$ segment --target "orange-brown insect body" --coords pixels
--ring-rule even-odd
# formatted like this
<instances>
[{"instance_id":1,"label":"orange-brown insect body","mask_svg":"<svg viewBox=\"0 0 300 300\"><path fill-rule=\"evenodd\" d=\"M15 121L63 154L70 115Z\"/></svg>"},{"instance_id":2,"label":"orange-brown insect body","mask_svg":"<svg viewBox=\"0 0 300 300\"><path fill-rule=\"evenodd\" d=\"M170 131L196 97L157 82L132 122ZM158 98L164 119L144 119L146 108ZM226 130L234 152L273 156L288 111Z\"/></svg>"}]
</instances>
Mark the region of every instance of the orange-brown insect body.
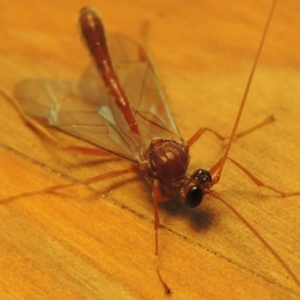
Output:
<instances>
[{"instance_id":1,"label":"orange-brown insect body","mask_svg":"<svg viewBox=\"0 0 300 300\"><path fill-rule=\"evenodd\" d=\"M141 151L141 157L138 162L138 166L153 180L156 181L156 188L161 196L161 200L170 198L176 194L180 194L182 202L190 206L195 206L200 204L206 191L204 191L201 179L198 185L192 184L198 181L190 181L190 176L187 172L187 168L190 160L188 145L180 138L181 142L149 136L149 143L144 151ZM87 7L80 10L79 22L83 38L93 58L107 88L113 96L126 120L129 127L134 134L140 135L134 113L128 102L127 98L120 85L112 64L109 54L103 25L100 18L94 9ZM192 190L198 191L191 193ZM191 195L193 199L190 199Z\"/></svg>"},{"instance_id":2,"label":"orange-brown insect body","mask_svg":"<svg viewBox=\"0 0 300 300\"><path fill-rule=\"evenodd\" d=\"M94 8L86 7L81 10L79 16L79 21L81 32L98 71L101 76L106 89L92 81L83 84L83 87L94 91L87 96L96 95L95 99L89 99L84 92L78 93L83 103L65 103L63 99L45 94L32 100L27 95L23 98L25 111L34 116L40 116L48 118L49 124L100 147L105 150L135 162L144 173L153 186L154 209L155 219L155 252L158 256L158 232L159 224L158 203L178 194L185 205L195 207L200 204L205 194L209 194L224 203L252 232L264 245L281 264L300 287L300 283L297 277L273 249L258 233L241 214L215 192L212 187L219 182L226 160L230 160L258 186L267 188L283 196L299 195L300 192L286 193L264 184L240 164L228 156L241 116L266 33L276 1L274 1L245 91L230 138L223 157L208 171L199 169L190 175L187 170L190 159L189 148L205 131L210 131L223 141L225 139L212 130L207 128L200 128L190 140L186 143L180 135L164 100L163 94L159 89L156 76L143 49L132 42L133 47L139 54L140 60L131 60L125 56L124 60L130 66L131 70L127 72L124 80L113 63L108 50L103 23ZM80 183L87 184L125 174L132 171L132 169L114 171L85 180ZM57 86L50 82L42 82L44 86L39 92L44 93L53 87L57 90ZM168 294L170 290L162 278L158 267L158 276ZM42 192L52 191L66 186L57 186L50 188L43 189ZM22 84L17 89L21 96L24 90ZM118 38L117 42L124 46L124 40ZM22 194L28 196L36 192ZM135 92L139 87L141 92ZM74 119L77 123L72 123Z\"/></svg>"}]
</instances>

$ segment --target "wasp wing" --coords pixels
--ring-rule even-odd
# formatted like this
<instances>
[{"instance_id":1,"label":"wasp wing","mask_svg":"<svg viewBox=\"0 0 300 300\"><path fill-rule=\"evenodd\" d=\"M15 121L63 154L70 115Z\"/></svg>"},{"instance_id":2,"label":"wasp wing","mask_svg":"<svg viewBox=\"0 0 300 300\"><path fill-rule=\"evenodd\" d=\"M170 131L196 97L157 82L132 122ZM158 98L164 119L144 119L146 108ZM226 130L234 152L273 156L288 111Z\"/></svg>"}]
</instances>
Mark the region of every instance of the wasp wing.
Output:
<instances>
[{"instance_id":1,"label":"wasp wing","mask_svg":"<svg viewBox=\"0 0 300 300\"><path fill-rule=\"evenodd\" d=\"M162 87L159 82L153 66L145 50L139 45L130 39L120 35L115 35L110 37L111 55L115 64L119 79L134 112L137 123L142 135L153 137L159 137L173 139L182 139L169 110Z\"/></svg>"},{"instance_id":2,"label":"wasp wing","mask_svg":"<svg viewBox=\"0 0 300 300\"><path fill-rule=\"evenodd\" d=\"M75 82L34 79L25 80L16 85L14 93L24 111L29 115L35 117L41 117L47 120L49 124L67 133L82 139L124 158L138 162L141 158L141 149L145 143L155 137L177 140L182 140L164 99L164 95L158 81L153 68L144 50L137 44L122 36L116 35L110 38L110 48L115 68L121 84L129 100L139 128L140 135L133 134L128 126L122 113L111 96L107 91L94 66L90 67L81 81Z\"/></svg>"}]
</instances>

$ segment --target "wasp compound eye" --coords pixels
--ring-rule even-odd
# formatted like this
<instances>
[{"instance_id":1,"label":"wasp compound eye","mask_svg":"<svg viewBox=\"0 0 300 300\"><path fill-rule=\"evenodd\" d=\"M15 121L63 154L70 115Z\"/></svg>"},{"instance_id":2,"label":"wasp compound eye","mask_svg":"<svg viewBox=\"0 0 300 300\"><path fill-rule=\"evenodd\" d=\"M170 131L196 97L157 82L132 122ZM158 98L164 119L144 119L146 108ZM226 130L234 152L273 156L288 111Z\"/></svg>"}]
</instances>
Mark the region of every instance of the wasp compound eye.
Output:
<instances>
[{"instance_id":1,"label":"wasp compound eye","mask_svg":"<svg viewBox=\"0 0 300 300\"><path fill-rule=\"evenodd\" d=\"M200 186L194 185L193 187L192 185L186 195L184 203L187 206L193 208L197 206L202 202L203 196L203 191L201 187Z\"/></svg>"}]
</instances>

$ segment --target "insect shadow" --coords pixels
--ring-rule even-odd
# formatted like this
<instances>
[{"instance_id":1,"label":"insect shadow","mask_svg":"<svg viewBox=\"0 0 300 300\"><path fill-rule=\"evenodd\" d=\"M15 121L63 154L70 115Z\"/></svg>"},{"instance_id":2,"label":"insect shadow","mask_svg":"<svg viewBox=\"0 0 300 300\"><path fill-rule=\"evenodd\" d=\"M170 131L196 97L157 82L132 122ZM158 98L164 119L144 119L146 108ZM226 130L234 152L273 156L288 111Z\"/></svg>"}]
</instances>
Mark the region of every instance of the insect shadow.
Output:
<instances>
[{"instance_id":1,"label":"insect shadow","mask_svg":"<svg viewBox=\"0 0 300 300\"><path fill-rule=\"evenodd\" d=\"M178 218L178 216L190 221L190 228L197 231L204 231L208 230L213 226L215 218L215 214L209 208L201 207L196 208L198 209L189 208L183 204L179 197L175 196L170 200L166 202L158 204L161 209L166 212L169 216Z\"/></svg>"}]
</instances>

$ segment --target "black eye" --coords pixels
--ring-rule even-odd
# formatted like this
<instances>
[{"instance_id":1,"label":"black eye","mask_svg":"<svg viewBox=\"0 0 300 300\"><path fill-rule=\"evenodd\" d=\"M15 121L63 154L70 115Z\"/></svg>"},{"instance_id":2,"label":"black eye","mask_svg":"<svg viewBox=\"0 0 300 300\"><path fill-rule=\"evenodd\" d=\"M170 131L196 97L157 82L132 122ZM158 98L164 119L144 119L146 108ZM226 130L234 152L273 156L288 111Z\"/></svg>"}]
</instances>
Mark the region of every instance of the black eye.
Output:
<instances>
[{"instance_id":1,"label":"black eye","mask_svg":"<svg viewBox=\"0 0 300 300\"><path fill-rule=\"evenodd\" d=\"M193 208L199 205L202 201L203 197L203 193L202 189L198 186L194 185L195 186L191 186L191 187L186 195L184 202L185 205L189 207Z\"/></svg>"}]
</instances>

